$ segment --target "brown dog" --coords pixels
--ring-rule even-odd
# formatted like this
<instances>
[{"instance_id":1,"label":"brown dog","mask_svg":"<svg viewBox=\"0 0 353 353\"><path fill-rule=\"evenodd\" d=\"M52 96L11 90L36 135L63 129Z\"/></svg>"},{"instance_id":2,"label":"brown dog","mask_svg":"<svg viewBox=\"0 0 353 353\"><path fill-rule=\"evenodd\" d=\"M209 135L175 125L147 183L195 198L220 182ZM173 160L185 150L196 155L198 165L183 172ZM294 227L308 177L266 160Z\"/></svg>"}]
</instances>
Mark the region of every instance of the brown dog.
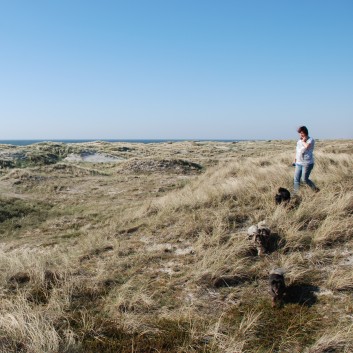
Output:
<instances>
[{"instance_id":1,"label":"brown dog","mask_svg":"<svg viewBox=\"0 0 353 353\"><path fill-rule=\"evenodd\" d=\"M272 307L273 307L278 303L281 307L283 304L283 296L284 296L286 292L286 288L284 276L284 270L280 268L278 268L270 272L269 281L270 293L272 297Z\"/></svg>"},{"instance_id":2,"label":"brown dog","mask_svg":"<svg viewBox=\"0 0 353 353\"><path fill-rule=\"evenodd\" d=\"M249 238L254 244L257 250L259 256L261 256L268 252L269 252L271 240L270 235L271 237L271 231L266 225L264 221L261 222L256 225L250 226L247 233Z\"/></svg>"}]
</instances>

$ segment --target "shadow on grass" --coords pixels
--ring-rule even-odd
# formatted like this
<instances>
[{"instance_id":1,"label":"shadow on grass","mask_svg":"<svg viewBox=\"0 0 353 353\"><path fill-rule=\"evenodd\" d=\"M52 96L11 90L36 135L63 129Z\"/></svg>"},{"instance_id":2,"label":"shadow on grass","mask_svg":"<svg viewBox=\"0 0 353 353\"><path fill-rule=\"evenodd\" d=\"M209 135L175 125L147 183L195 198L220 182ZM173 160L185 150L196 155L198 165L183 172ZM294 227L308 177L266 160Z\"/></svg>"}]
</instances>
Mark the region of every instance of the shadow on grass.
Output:
<instances>
[{"instance_id":1,"label":"shadow on grass","mask_svg":"<svg viewBox=\"0 0 353 353\"><path fill-rule=\"evenodd\" d=\"M284 297L284 304L297 304L304 305L310 307L317 302L317 298L315 293L319 291L319 287L310 284L306 284L294 284L287 286L286 293Z\"/></svg>"},{"instance_id":2,"label":"shadow on grass","mask_svg":"<svg viewBox=\"0 0 353 353\"><path fill-rule=\"evenodd\" d=\"M285 239L281 238L278 233L271 233L269 238L270 238L268 251L266 252L271 253L272 253L279 250L280 249L285 247L286 243Z\"/></svg>"},{"instance_id":3,"label":"shadow on grass","mask_svg":"<svg viewBox=\"0 0 353 353\"><path fill-rule=\"evenodd\" d=\"M248 276L231 275L227 276L222 276L215 278L213 278L212 282L212 286L216 288L227 287L234 287L242 284L246 282L251 281L251 278Z\"/></svg>"}]
</instances>

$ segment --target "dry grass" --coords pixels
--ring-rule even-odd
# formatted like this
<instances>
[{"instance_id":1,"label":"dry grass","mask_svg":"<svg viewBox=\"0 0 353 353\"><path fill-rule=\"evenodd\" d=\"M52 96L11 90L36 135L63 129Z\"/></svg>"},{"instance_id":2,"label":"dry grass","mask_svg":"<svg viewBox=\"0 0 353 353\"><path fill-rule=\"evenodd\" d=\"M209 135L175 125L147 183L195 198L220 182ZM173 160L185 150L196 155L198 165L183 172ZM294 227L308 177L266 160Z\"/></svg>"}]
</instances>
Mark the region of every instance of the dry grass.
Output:
<instances>
[{"instance_id":1,"label":"dry grass","mask_svg":"<svg viewBox=\"0 0 353 353\"><path fill-rule=\"evenodd\" d=\"M309 353L348 352L352 351L353 281L351 268L353 261L353 234L352 141L318 141L315 167L311 176L322 191L315 193L303 186L298 197L287 205L275 205L274 196L279 186L292 190L293 169L291 165L295 143L290 141L228 143L188 142L143 145L100 142L71 146L57 144L20 148L18 152L32 157L18 169L1 169L0 234L2 242L0 249L0 351L29 353L48 352L76 353L81 352L213 352L246 353L305 352ZM266 219L276 244L267 255L259 256L247 236L247 227ZM284 269L288 291L283 308L272 308L267 282L270 271L278 266ZM68 154L82 151L102 153L120 158L119 163L69 163L62 160ZM16 149L3 148L4 153L14 153Z\"/></svg>"}]
</instances>

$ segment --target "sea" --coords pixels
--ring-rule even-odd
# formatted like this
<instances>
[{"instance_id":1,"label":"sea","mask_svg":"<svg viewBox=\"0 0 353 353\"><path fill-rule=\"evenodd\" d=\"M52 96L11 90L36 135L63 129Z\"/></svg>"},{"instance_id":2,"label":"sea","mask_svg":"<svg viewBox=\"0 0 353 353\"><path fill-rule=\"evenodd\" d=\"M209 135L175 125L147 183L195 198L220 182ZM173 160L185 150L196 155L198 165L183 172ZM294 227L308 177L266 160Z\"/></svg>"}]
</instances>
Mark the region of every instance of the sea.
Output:
<instances>
[{"instance_id":1,"label":"sea","mask_svg":"<svg viewBox=\"0 0 353 353\"><path fill-rule=\"evenodd\" d=\"M238 142L243 140L237 140L215 139L52 139L52 140L41 139L39 140L0 140L0 144L7 144L19 146L23 146L30 145L42 142L67 143L82 143L99 141L108 142L116 142L137 143L145 143L143 144L156 143L176 142L189 141L204 142L208 141L217 142Z\"/></svg>"}]
</instances>

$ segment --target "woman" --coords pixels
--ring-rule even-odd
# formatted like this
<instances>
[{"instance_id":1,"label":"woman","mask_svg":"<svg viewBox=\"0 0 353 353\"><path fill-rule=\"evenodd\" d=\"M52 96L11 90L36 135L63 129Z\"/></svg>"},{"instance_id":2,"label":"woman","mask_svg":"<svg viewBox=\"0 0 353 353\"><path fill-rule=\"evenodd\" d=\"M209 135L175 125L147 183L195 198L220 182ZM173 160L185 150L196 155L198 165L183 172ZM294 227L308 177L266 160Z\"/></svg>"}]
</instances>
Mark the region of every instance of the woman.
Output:
<instances>
[{"instance_id":1,"label":"woman","mask_svg":"<svg viewBox=\"0 0 353 353\"><path fill-rule=\"evenodd\" d=\"M294 163L296 167L294 177L294 193L298 192L300 185L300 181L303 175L304 182L309 186L315 191L320 191L315 185L309 178L311 172L314 166L314 160L313 153L315 142L313 138L309 137L308 130L305 126L300 126L297 131L300 135L300 139L298 140L296 148L296 157Z\"/></svg>"}]
</instances>

